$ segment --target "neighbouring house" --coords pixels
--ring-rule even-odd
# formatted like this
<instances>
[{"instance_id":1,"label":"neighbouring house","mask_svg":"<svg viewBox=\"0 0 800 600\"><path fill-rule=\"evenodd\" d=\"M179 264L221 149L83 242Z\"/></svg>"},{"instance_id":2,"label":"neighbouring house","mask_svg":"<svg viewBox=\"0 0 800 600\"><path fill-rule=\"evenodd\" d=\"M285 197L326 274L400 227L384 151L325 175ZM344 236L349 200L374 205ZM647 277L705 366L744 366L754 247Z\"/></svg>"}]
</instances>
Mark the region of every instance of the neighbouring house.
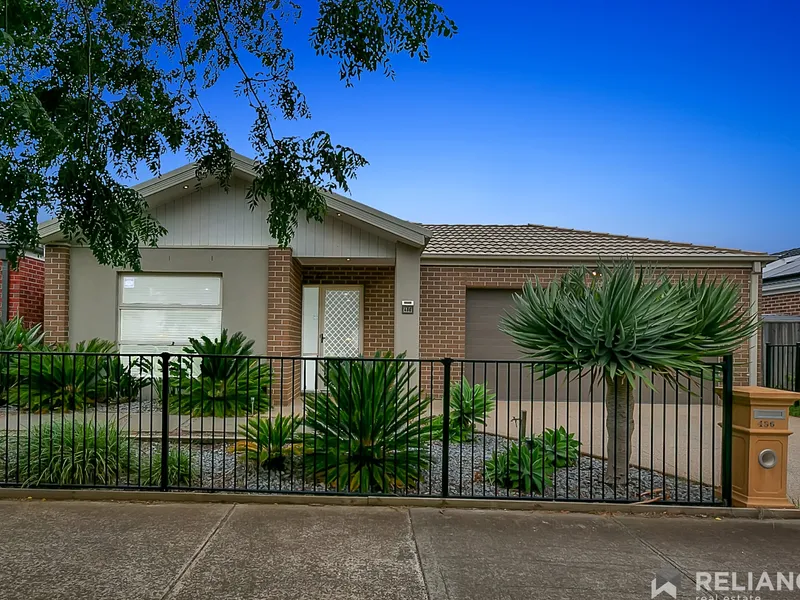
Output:
<instances>
[{"instance_id":1,"label":"neighbouring house","mask_svg":"<svg viewBox=\"0 0 800 600\"><path fill-rule=\"evenodd\" d=\"M764 267L763 272L763 296L762 315L793 316L800 317L800 247L775 254L775 260Z\"/></svg>"},{"instance_id":2,"label":"neighbouring house","mask_svg":"<svg viewBox=\"0 0 800 600\"><path fill-rule=\"evenodd\" d=\"M211 179L198 183L191 164L136 186L149 203L153 213L168 230L156 249L142 248L142 273L100 266L88 248L68 245L54 220L42 224L39 231L46 247L45 326L49 341L76 341L97 337L115 340L123 352L178 351L190 337L218 335L222 328L244 332L256 341L255 351L273 356L359 356L387 350L422 358L512 359L520 355L509 339L498 330L498 322L525 280L536 276L545 283L575 264L625 257L659 265L676 275L710 271L713 275L730 277L740 287L742 304L757 312L765 254L533 225L424 225L408 222L339 195L328 195L328 213L323 223L301 219L289 248L278 248L265 221L269 207L262 204L251 212L245 199L247 186L254 176L253 162L236 154L234 178L227 194ZM760 348L755 337L735 355L736 383L756 382Z\"/></svg>"},{"instance_id":3,"label":"neighbouring house","mask_svg":"<svg viewBox=\"0 0 800 600\"><path fill-rule=\"evenodd\" d=\"M796 370L795 348L785 348L800 343L800 247L778 253L774 256L775 260L763 268L763 298L761 311L763 318L763 343L773 345L778 347L772 349L770 360L773 367L772 384L778 383L785 373Z\"/></svg>"},{"instance_id":4,"label":"neighbouring house","mask_svg":"<svg viewBox=\"0 0 800 600\"><path fill-rule=\"evenodd\" d=\"M5 224L0 221L0 318L4 322L17 316L21 317L26 325L42 323L44 319L44 287L45 265L42 247L29 250L19 261L16 269L12 269L7 257L6 228Z\"/></svg>"}]
</instances>

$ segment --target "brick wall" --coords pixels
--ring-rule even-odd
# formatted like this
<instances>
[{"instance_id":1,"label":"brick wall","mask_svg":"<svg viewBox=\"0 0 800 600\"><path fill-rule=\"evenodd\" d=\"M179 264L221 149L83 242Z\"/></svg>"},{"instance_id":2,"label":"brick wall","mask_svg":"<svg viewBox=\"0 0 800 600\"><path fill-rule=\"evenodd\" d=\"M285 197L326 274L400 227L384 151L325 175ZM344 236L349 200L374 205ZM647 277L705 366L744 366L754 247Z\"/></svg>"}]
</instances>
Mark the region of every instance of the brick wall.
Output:
<instances>
[{"instance_id":1,"label":"brick wall","mask_svg":"<svg viewBox=\"0 0 800 600\"><path fill-rule=\"evenodd\" d=\"M394 266L304 266L302 274L303 284L312 285L363 285L364 328L363 351L364 356L371 356L380 351L394 351Z\"/></svg>"},{"instance_id":2,"label":"brick wall","mask_svg":"<svg viewBox=\"0 0 800 600\"><path fill-rule=\"evenodd\" d=\"M27 326L43 322L44 312L44 279L45 263L41 258L25 257L19 261L18 269L9 271L8 312L9 319L19 315ZM0 274L3 268L0 264Z\"/></svg>"},{"instance_id":3,"label":"brick wall","mask_svg":"<svg viewBox=\"0 0 800 600\"><path fill-rule=\"evenodd\" d=\"M55 343L68 342L69 316L69 285L70 263L70 247L58 246L47 246L45 253L44 278L44 327L47 343Z\"/></svg>"},{"instance_id":4,"label":"brick wall","mask_svg":"<svg viewBox=\"0 0 800 600\"><path fill-rule=\"evenodd\" d=\"M760 306L762 307L761 314L792 316L800 316L800 292L789 292L787 293L775 294L763 296L763 302Z\"/></svg>"},{"instance_id":5,"label":"brick wall","mask_svg":"<svg viewBox=\"0 0 800 600\"><path fill-rule=\"evenodd\" d=\"M301 320L302 294L301 271L299 263L293 258L291 249L277 248L269 248L268 255L267 355L272 356L301 357ZM273 402L289 403L300 394L302 366L299 361L274 361L273 368L275 383L272 388Z\"/></svg>"},{"instance_id":6,"label":"brick wall","mask_svg":"<svg viewBox=\"0 0 800 600\"><path fill-rule=\"evenodd\" d=\"M519 290L526 280L537 277L542 284L547 285L557 276L565 272L567 268L527 267L474 267L422 265L421 273L420 328L420 354L422 358L464 357L466 340L466 293L469 288L485 288ZM734 281L742 291L741 302L744 307L749 305L750 268L719 268L708 270L711 276L725 276ZM737 385L746 385L748 381L748 347L745 343L734 355L734 380ZM670 269L670 274L676 278L682 275L695 275L696 269Z\"/></svg>"}]
</instances>

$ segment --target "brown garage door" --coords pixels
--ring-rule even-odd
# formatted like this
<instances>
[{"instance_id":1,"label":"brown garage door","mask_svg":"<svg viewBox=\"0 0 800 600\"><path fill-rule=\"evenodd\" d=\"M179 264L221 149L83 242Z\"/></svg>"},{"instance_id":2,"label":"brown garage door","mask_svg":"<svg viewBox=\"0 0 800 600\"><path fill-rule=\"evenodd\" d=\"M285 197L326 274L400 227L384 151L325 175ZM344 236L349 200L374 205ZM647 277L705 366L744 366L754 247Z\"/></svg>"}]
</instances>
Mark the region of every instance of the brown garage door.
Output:
<instances>
[{"instance_id":1,"label":"brown garage door","mask_svg":"<svg viewBox=\"0 0 800 600\"><path fill-rule=\"evenodd\" d=\"M602 401L605 388L599 379L593 387L588 371L578 378L574 372L547 377L544 381L538 376L533 380L529 364L512 362L524 359L521 352L508 335L499 330L500 320L506 313L514 310L513 291L490 289L467 289L465 361L463 365L464 375L471 384L480 383L497 393L497 400L527 401L534 400ZM665 382L661 376L655 376L651 379L655 391L639 383L634 392L634 399L647 405L651 402L682 403L703 403L714 402L713 381L708 377L704 378L701 391L697 378L692 379L692 394L687 391L688 380L683 381L681 386ZM495 364L489 361L502 361Z\"/></svg>"},{"instance_id":2,"label":"brown garage door","mask_svg":"<svg viewBox=\"0 0 800 600\"><path fill-rule=\"evenodd\" d=\"M466 318L466 339L465 358L476 361L464 363L464 374L471 383L482 383L496 392L498 400L517 400L531 397L531 378L529 370L522 365L511 363L503 363L495 364L481 361L514 361L522 358L521 352L508 335L500 331L500 319L508 312L513 310L513 290L472 289L467 291Z\"/></svg>"}]
</instances>

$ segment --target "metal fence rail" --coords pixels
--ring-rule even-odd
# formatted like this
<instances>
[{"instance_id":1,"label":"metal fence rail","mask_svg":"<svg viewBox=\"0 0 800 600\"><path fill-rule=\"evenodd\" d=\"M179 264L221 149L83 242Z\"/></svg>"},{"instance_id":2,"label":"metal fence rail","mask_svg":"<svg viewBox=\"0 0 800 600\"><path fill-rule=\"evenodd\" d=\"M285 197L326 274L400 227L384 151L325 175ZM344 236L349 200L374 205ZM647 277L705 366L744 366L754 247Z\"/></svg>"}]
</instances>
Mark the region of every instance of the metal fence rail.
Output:
<instances>
[{"instance_id":1,"label":"metal fence rail","mask_svg":"<svg viewBox=\"0 0 800 600\"><path fill-rule=\"evenodd\" d=\"M656 374L623 389L593 373L553 363L451 359L362 358L354 359L197 355L78 354L48 351L0 353L0 486L226 491L301 494L386 494L406 496L715 504L730 500L730 398L732 375L730 358L708 365L704 372ZM622 415L618 420L607 423L610 410Z\"/></svg>"}]
</instances>

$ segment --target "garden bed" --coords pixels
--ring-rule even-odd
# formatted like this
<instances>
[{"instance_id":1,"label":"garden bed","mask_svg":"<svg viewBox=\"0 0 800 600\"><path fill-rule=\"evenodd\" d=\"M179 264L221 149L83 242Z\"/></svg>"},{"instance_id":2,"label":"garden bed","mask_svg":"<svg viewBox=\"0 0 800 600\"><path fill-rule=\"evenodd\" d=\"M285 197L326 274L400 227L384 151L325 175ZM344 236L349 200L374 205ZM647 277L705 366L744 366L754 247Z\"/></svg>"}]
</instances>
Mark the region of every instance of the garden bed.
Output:
<instances>
[{"instance_id":1,"label":"garden bed","mask_svg":"<svg viewBox=\"0 0 800 600\"><path fill-rule=\"evenodd\" d=\"M449 495L453 497L466 496L508 498L536 498L570 500L642 501L650 498L650 491L668 501L710 504L716 500L712 486L669 476L644 468L630 467L628 485L616 489L603 483L605 460L582 455L576 465L557 469L550 477L552 484L547 486L542 494L525 494L494 486L485 480L484 464L494 451L508 447L509 440L498 436L477 434L471 442L461 443L450 442L449 451ZM198 483L201 487L217 489L235 489L270 492L332 492L336 491L320 483L314 483L303 477L303 457L294 457L285 471L281 472L242 464L225 444L192 444L193 469L198 469L200 476ZM428 454L431 466L424 471L422 480L416 488L398 492L400 495L441 496L443 442L434 441ZM182 444L182 448L189 450L188 444Z\"/></svg>"}]
</instances>

